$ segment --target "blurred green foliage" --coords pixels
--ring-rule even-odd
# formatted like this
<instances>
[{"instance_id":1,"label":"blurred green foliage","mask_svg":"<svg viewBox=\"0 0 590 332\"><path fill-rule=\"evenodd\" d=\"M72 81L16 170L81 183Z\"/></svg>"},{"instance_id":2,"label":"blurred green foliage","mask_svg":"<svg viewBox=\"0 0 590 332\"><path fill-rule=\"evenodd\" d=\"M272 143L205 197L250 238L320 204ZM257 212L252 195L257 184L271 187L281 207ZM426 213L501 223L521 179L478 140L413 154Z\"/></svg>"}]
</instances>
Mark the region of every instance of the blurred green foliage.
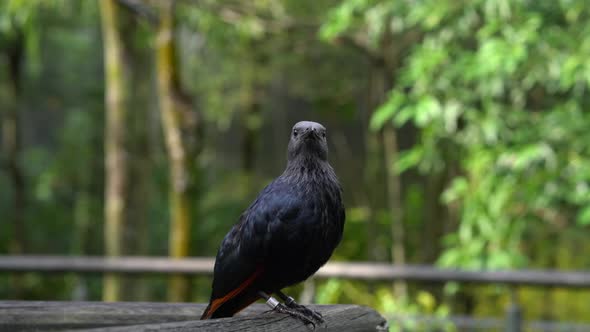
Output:
<instances>
[{"instance_id":1,"label":"blurred green foliage","mask_svg":"<svg viewBox=\"0 0 590 332\"><path fill-rule=\"evenodd\" d=\"M204 132L199 166L203 170L192 237L192 255L212 256L225 233L264 185L282 171L288 131L293 123L304 118L324 122L330 131L331 159L344 185L347 213L345 237L333 259L391 261L391 213L387 210L383 171L392 167L401 178L407 262L474 269L538 268L585 269L590 263L587 235L590 218L590 104L590 9L584 0L534 1L371 0L269 1L180 1L177 7L179 56L182 81L203 120ZM25 213L26 253L102 255L104 168L103 163L104 86L100 23L95 1L0 1L0 108L20 106L22 151L19 162L25 173L27 204ZM134 76L128 156L149 166L143 179L135 177L131 186L149 189L130 193L143 196L146 233L130 230L130 239L140 232L147 237L143 255L166 255L168 234L167 164L156 100L152 52L154 31L146 21L129 12L124 35L130 47L126 60ZM450 313L501 315L510 296L504 287L471 287L410 285L410 299L393 298L390 284L329 280L316 283L315 301L320 303L351 302L370 305L389 315L427 313L441 316ZM527 317L585 320L589 291L540 290L521 290ZM101 284L99 279L32 275L23 277L26 299L100 298ZM9 172L0 172L0 215L0 254L9 253L8 243L14 231L10 222L13 191ZM384 165L381 148L370 150L365 143L388 126L395 126L400 144L399 156L393 165ZM10 98L10 41L23 37L27 51L23 54L22 91L17 101ZM386 98L375 108L371 103L375 68L390 79ZM145 277L143 299L164 300L166 283L163 278ZM210 279L198 277L193 281L195 302L207 300ZM12 297L8 276L0 276L0 298ZM252 169L244 166L245 150L255 163ZM255 138L253 148L245 143L250 134ZM369 168L373 181L361 176ZM153 11L149 0L141 4ZM301 293L302 285L291 290Z\"/></svg>"},{"instance_id":2,"label":"blurred green foliage","mask_svg":"<svg viewBox=\"0 0 590 332\"><path fill-rule=\"evenodd\" d=\"M419 130L417 142L403 152L396 165L399 172L415 169L422 173L435 172L457 162L461 171L451 182L441 197L446 204L459 206L461 222L456 231L445 238L445 251L438 262L444 266L458 266L470 268L507 268L524 266L534 253L522 249L522 241L525 236L537 236L537 229L555 226L582 229L588 222L590 163L588 145L588 120L590 63L587 56L590 43L588 19L590 12L583 1L532 2L528 1L371 1L346 1L333 11L321 34L326 38L336 38L340 33L363 33L375 48L382 38L394 38L417 30L421 40L410 49L395 77L396 82L387 100L375 113L371 120L372 129L377 130L390 120L399 128L410 124ZM461 159L447 160L449 148Z\"/></svg>"}]
</instances>

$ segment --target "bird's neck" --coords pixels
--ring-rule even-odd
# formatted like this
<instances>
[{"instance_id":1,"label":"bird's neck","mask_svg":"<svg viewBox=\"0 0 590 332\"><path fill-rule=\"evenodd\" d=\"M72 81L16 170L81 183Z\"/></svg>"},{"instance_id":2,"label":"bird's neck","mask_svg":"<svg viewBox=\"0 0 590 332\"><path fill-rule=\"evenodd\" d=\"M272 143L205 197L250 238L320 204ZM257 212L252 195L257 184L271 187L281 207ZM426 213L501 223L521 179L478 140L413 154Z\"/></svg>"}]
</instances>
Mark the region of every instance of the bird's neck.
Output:
<instances>
[{"instance_id":1,"label":"bird's neck","mask_svg":"<svg viewBox=\"0 0 590 332\"><path fill-rule=\"evenodd\" d=\"M301 156L288 161L287 166L283 174L283 176L290 180L301 181L311 181L316 182L333 181L337 181L337 179L333 169L328 161L317 158L308 158Z\"/></svg>"}]
</instances>

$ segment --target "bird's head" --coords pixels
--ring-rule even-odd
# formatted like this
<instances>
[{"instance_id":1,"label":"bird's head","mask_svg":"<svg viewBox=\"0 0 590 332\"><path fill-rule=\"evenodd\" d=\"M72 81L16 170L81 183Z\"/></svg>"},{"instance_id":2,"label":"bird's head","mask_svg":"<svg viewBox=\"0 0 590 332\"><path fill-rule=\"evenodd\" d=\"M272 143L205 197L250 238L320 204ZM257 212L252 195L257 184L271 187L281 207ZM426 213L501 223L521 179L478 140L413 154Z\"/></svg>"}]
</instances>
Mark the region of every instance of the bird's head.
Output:
<instances>
[{"instance_id":1,"label":"bird's head","mask_svg":"<svg viewBox=\"0 0 590 332\"><path fill-rule=\"evenodd\" d=\"M302 121L295 124L291 132L290 141L288 147L288 160L294 160L299 157L312 158L318 158L322 160L327 160L328 148L326 134L326 128L322 125L318 123L309 121Z\"/></svg>"}]
</instances>

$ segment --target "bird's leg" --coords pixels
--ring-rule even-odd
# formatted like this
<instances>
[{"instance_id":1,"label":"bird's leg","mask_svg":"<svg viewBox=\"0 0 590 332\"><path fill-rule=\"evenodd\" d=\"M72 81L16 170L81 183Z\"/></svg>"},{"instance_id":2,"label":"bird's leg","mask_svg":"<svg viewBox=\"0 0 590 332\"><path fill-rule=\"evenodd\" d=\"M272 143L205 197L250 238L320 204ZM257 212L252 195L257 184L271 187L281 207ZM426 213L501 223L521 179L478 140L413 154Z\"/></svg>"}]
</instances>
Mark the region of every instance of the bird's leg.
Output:
<instances>
[{"instance_id":1,"label":"bird's leg","mask_svg":"<svg viewBox=\"0 0 590 332\"><path fill-rule=\"evenodd\" d=\"M285 305L290 308L295 310L309 317L312 317L315 322L322 324L324 323L323 317L321 313L317 312L295 302L293 298L287 295L280 291L275 293L283 300Z\"/></svg>"},{"instance_id":2,"label":"bird's leg","mask_svg":"<svg viewBox=\"0 0 590 332\"><path fill-rule=\"evenodd\" d=\"M302 313L294 309L287 308L285 305L281 304L278 300L266 293L262 291L258 293L263 299L265 299L267 304L271 309L273 311L290 315L290 316L300 320L305 324L310 324L315 329L316 324L315 324L314 320Z\"/></svg>"}]
</instances>

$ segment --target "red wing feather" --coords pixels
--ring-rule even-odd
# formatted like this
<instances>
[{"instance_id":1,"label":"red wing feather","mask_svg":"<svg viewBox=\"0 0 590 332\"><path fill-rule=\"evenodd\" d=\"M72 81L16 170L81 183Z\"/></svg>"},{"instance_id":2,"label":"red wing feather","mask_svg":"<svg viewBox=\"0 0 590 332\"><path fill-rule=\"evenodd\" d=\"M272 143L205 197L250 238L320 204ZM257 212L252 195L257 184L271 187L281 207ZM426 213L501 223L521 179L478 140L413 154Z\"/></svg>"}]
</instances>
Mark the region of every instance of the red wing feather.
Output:
<instances>
[{"instance_id":1,"label":"red wing feather","mask_svg":"<svg viewBox=\"0 0 590 332\"><path fill-rule=\"evenodd\" d=\"M261 274L263 270L262 268L259 268L254 271L254 273L244 281L237 287L232 290L223 296L212 300L202 315L200 319L208 319L225 303L229 301L239 295L253 283ZM257 297L248 300L246 304L240 307L234 314L243 309L255 301L256 301Z\"/></svg>"}]
</instances>

